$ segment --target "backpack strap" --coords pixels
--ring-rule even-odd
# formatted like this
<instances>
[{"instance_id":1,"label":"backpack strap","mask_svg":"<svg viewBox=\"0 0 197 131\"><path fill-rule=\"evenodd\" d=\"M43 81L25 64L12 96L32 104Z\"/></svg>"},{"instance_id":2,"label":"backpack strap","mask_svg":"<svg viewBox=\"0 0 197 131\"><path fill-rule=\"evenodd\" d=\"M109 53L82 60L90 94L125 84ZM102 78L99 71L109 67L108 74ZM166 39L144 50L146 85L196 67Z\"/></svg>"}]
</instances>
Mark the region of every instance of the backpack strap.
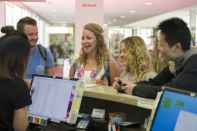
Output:
<instances>
[{"instance_id":1,"label":"backpack strap","mask_svg":"<svg viewBox=\"0 0 197 131\"><path fill-rule=\"evenodd\" d=\"M40 54L42 58L46 63L47 59L47 53L46 48L39 44L38 45L37 44L38 48Z\"/></svg>"},{"instance_id":2,"label":"backpack strap","mask_svg":"<svg viewBox=\"0 0 197 131\"><path fill-rule=\"evenodd\" d=\"M110 73L110 63L108 59L107 61L104 65L104 69L105 71L103 76L103 80L104 78L107 79L109 87L110 85L111 87L112 82L111 84Z\"/></svg>"}]
</instances>

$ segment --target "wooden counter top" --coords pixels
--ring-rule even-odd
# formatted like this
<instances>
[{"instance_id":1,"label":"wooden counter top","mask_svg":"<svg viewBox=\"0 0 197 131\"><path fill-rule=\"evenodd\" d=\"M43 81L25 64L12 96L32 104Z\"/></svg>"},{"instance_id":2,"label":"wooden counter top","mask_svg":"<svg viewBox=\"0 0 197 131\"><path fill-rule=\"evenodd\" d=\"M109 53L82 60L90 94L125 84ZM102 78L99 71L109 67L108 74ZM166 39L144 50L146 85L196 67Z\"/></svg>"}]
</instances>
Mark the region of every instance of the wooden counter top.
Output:
<instances>
[{"instance_id":1,"label":"wooden counter top","mask_svg":"<svg viewBox=\"0 0 197 131\"><path fill-rule=\"evenodd\" d=\"M147 109L152 109L154 104L154 100L150 99L146 99L141 97L134 96L121 93L119 93L114 89L111 87L101 86L95 85L93 86L92 84L92 87L89 86L85 88L84 92L84 96L93 98L106 100L110 101L117 102L121 103L135 106Z\"/></svg>"}]
</instances>

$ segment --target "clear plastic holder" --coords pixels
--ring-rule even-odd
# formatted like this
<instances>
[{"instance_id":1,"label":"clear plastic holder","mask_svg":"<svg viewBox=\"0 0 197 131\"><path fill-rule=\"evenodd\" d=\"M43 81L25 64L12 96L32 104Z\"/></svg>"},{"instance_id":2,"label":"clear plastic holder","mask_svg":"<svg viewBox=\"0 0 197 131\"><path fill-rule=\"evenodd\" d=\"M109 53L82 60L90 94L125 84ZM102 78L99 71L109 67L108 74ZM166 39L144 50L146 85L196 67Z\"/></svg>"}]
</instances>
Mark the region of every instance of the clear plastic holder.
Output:
<instances>
[{"instance_id":1,"label":"clear plastic holder","mask_svg":"<svg viewBox=\"0 0 197 131\"><path fill-rule=\"evenodd\" d=\"M75 90L74 96L71 108L69 115L67 119L67 123L72 124L76 124L79 112L79 111L81 104L82 99L85 86L83 81L79 80L76 85Z\"/></svg>"}]
</instances>

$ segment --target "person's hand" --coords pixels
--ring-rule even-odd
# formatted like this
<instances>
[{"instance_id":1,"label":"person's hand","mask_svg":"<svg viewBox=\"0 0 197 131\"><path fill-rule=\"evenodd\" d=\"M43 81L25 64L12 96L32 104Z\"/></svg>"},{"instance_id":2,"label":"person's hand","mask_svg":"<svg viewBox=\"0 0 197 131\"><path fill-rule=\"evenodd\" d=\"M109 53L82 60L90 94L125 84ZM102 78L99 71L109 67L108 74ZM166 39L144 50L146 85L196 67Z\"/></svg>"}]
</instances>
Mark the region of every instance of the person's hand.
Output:
<instances>
[{"instance_id":1,"label":"person's hand","mask_svg":"<svg viewBox=\"0 0 197 131\"><path fill-rule=\"evenodd\" d=\"M127 94L131 94L134 86L133 86L132 82L128 81L123 81L125 80L121 81L121 87L120 85L121 89L122 90Z\"/></svg>"},{"instance_id":2,"label":"person's hand","mask_svg":"<svg viewBox=\"0 0 197 131\"><path fill-rule=\"evenodd\" d=\"M126 81L122 80L119 78L115 78L115 80L113 84L113 88L117 90L118 92L122 93L131 94L134 86L133 85L130 81Z\"/></svg>"},{"instance_id":3,"label":"person's hand","mask_svg":"<svg viewBox=\"0 0 197 131\"><path fill-rule=\"evenodd\" d=\"M134 87L132 83L130 81L126 81L122 80L117 82L120 84L118 91L121 92L123 92L127 94L131 94L133 90L133 86Z\"/></svg>"},{"instance_id":4,"label":"person's hand","mask_svg":"<svg viewBox=\"0 0 197 131\"><path fill-rule=\"evenodd\" d=\"M29 79L24 79L24 80L26 83L28 87L28 89L31 89L31 80Z\"/></svg>"},{"instance_id":5,"label":"person's hand","mask_svg":"<svg viewBox=\"0 0 197 131\"><path fill-rule=\"evenodd\" d=\"M112 87L117 90L118 90L119 86L120 88L119 81L120 81L119 77L116 77L114 80Z\"/></svg>"}]
</instances>

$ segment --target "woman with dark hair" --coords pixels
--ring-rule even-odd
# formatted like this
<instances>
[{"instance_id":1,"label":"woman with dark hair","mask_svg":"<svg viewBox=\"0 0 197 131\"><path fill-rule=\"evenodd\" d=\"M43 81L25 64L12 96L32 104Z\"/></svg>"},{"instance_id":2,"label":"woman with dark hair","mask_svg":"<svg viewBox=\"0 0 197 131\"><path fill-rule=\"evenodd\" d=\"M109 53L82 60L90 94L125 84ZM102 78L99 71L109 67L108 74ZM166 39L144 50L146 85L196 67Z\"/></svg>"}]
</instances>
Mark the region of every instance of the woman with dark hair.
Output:
<instances>
[{"instance_id":1,"label":"woman with dark hair","mask_svg":"<svg viewBox=\"0 0 197 131\"><path fill-rule=\"evenodd\" d=\"M6 34L7 35L14 33L15 31L13 26L5 26L1 28L1 32Z\"/></svg>"},{"instance_id":2,"label":"woman with dark hair","mask_svg":"<svg viewBox=\"0 0 197 131\"><path fill-rule=\"evenodd\" d=\"M31 101L29 91L27 85L23 80L29 54L30 49L30 45L28 42L27 37L25 37L25 35L19 33L13 30L4 30L5 35L0 38L0 106L0 130L13 131L25 131L28 123L27 122L27 106L31 104Z\"/></svg>"}]
</instances>

